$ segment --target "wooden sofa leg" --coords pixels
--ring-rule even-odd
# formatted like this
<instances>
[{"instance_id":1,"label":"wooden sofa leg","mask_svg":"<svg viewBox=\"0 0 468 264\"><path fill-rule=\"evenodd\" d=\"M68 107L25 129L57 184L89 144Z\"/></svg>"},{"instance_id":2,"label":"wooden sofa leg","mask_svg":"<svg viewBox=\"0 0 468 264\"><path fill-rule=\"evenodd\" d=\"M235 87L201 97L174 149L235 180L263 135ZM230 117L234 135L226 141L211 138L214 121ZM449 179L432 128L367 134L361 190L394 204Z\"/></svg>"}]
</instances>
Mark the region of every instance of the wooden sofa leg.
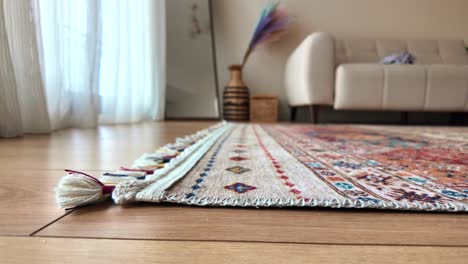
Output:
<instances>
[{"instance_id":1,"label":"wooden sofa leg","mask_svg":"<svg viewBox=\"0 0 468 264\"><path fill-rule=\"evenodd\" d=\"M290 121L293 122L295 121L297 112L297 107L291 106L290 109Z\"/></svg>"},{"instance_id":2,"label":"wooden sofa leg","mask_svg":"<svg viewBox=\"0 0 468 264\"><path fill-rule=\"evenodd\" d=\"M317 124L318 120L318 106L316 105L310 105L309 108L311 122L314 124Z\"/></svg>"},{"instance_id":3,"label":"wooden sofa leg","mask_svg":"<svg viewBox=\"0 0 468 264\"><path fill-rule=\"evenodd\" d=\"M402 123L407 125L409 123L408 112L402 112L401 115L401 119Z\"/></svg>"}]
</instances>

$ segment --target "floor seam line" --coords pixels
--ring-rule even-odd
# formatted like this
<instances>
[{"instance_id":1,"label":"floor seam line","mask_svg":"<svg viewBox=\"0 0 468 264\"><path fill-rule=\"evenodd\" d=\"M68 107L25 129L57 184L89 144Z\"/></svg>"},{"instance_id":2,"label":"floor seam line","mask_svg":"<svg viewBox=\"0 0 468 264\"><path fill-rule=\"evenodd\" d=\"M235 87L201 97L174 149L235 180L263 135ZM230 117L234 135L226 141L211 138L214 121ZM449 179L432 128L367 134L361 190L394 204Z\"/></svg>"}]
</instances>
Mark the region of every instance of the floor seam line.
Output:
<instances>
[{"instance_id":1,"label":"floor seam line","mask_svg":"<svg viewBox=\"0 0 468 264\"><path fill-rule=\"evenodd\" d=\"M464 247L468 248L468 245L440 245L436 244L432 245L424 244L382 244L360 243L333 243L307 242L277 241L269 241L247 240L207 240L185 239L164 239L130 238L103 237L94 237L72 236L57 236L39 235L33 237L50 238L79 239L102 240L112 240L135 241L155 241L178 242L205 242L228 243L249 243L272 244L283 244L306 245L325 245L352 246L367 246L406 247Z\"/></svg>"},{"instance_id":2,"label":"floor seam line","mask_svg":"<svg viewBox=\"0 0 468 264\"><path fill-rule=\"evenodd\" d=\"M53 224L57 222L71 213L76 209L71 209L73 210L66 211L64 214L50 222L41 227L29 234L29 237L33 237L34 236L41 231L45 229Z\"/></svg>"}]
</instances>

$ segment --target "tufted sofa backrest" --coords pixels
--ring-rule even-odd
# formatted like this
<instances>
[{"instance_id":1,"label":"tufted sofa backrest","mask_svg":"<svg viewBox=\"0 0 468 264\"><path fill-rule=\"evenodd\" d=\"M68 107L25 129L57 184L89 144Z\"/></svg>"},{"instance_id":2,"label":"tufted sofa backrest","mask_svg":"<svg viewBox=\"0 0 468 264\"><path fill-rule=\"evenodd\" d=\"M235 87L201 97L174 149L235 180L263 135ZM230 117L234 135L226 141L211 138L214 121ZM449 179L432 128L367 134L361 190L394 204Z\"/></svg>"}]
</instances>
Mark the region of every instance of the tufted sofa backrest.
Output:
<instances>
[{"instance_id":1,"label":"tufted sofa backrest","mask_svg":"<svg viewBox=\"0 0 468 264\"><path fill-rule=\"evenodd\" d=\"M445 64L468 65L468 55L463 40L382 40L360 39L335 39L335 60L337 65L345 63L377 63L386 56L407 51L416 57L415 64Z\"/></svg>"}]
</instances>

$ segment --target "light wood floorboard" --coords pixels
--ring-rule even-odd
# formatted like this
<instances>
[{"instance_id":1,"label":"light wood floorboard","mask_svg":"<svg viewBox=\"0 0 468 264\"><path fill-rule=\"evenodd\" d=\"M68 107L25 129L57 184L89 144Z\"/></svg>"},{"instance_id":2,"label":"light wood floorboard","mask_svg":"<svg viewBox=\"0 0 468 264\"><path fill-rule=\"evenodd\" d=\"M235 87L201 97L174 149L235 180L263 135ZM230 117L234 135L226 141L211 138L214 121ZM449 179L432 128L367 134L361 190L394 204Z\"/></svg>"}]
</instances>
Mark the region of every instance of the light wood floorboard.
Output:
<instances>
[{"instance_id":1,"label":"light wood floorboard","mask_svg":"<svg viewBox=\"0 0 468 264\"><path fill-rule=\"evenodd\" d=\"M173 141L177 137L192 133L211 125L216 122L156 122L133 125L106 126L95 129L71 129L61 130L49 135L28 135L23 137L8 139L0 138L0 170L1 174L0 189L0 235L28 235L63 215L65 211L57 208L53 190L61 176L65 175L63 169L72 169L86 171L91 171L117 169L123 165L128 165L143 153L152 151L157 147Z\"/></svg>"},{"instance_id":2,"label":"light wood floorboard","mask_svg":"<svg viewBox=\"0 0 468 264\"><path fill-rule=\"evenodd\" d=\"M302 209L269 209L215 208L166 205L141 204L122 207L108 203L77 210L37 234L43 236L97 237L112 238L179 240L251 241L264 242L282 242L353 244L429 245L461 245L468 246L468 214L416 213L367 210Z\"/></svg>"},{"instance_id":3,"label":"light wood floorboard","mask_svg":"<svg viewBox=\"0 0 468 264\"><path fill-rule=\"evenodd\" d=\"M4 264L41 263L71 263L146 263L226 263L336 263L358 264L375 263L383 264L387 263L396 264L418 263L433 264L449 263L454 264L465 263L468 258L468 249L463 247L417 247L381 246L329 245L258 243L245 243L170 241L116 240L96 239L29 238L0 238L0 255Z\"/></svg>"},{"instance_id":4,"label":"light wood floorboard","mask_svg":"<svg viewBox=\"0 0 468 264\"><path fill-rule=\"evenodd\" d=\"M26 236L64 214L64 210L58 208L55 202L53 189L60 177L64 175L63 171L33 170L26 170L2 169L0 185L0 235L21 235Z\"/></svg>"},{"instance_id":5,"label":"light wood floorboard","mask_svg":"<svg viewBox=\"0 0 468 264\"><path fill-rule=\"evenodd\" d=\"M129 165L144 152L152 152L155 148L172 141L177 137L193 133L216 122L154 122L131 125L105 126L94 129L67 129L58 131L49 135L28 135L24 137L9 139L0 139L0 169L27 169L42 170L47 169L62 170L66 168L71 168L79 170L113 170L125 165Z\"/></svg>"}]
</instances>

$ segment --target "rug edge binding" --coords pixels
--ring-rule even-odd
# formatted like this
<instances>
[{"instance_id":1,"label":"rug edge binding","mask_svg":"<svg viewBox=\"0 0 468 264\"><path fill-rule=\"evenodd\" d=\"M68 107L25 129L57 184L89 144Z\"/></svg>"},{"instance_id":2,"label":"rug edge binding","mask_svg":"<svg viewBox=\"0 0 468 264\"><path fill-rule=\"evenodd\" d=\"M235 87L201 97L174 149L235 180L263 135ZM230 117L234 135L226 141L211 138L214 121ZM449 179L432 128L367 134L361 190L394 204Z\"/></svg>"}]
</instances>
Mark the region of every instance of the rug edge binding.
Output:
<instances>
[{"instance_id":1,"label":"rug edge binding","mask_svg":"<svg viewBox=\"0 0 468 264\"><path fill-rule=\"evenodd\" d=\"M434 211L453 212L468 212L468 205L451 203L437 203L415 202L409 203L399 202L384 202L382 201L377 203L368 201L345 199L341 200L335 199L328 200L314 199L305 200L303 199L271 199L267 198L243 199L231 199L227 198L221 199L210 197L196 197L186 198L180 195L169 195L165 192L159 199L160 202L164 202L191 205L206 206L239 207L253 207L257 208L264 207L312 207L335 208L373 209L394 210ZM146 202L152 202L149 200L139 200Z\"/></svg>"}]
</instances>

